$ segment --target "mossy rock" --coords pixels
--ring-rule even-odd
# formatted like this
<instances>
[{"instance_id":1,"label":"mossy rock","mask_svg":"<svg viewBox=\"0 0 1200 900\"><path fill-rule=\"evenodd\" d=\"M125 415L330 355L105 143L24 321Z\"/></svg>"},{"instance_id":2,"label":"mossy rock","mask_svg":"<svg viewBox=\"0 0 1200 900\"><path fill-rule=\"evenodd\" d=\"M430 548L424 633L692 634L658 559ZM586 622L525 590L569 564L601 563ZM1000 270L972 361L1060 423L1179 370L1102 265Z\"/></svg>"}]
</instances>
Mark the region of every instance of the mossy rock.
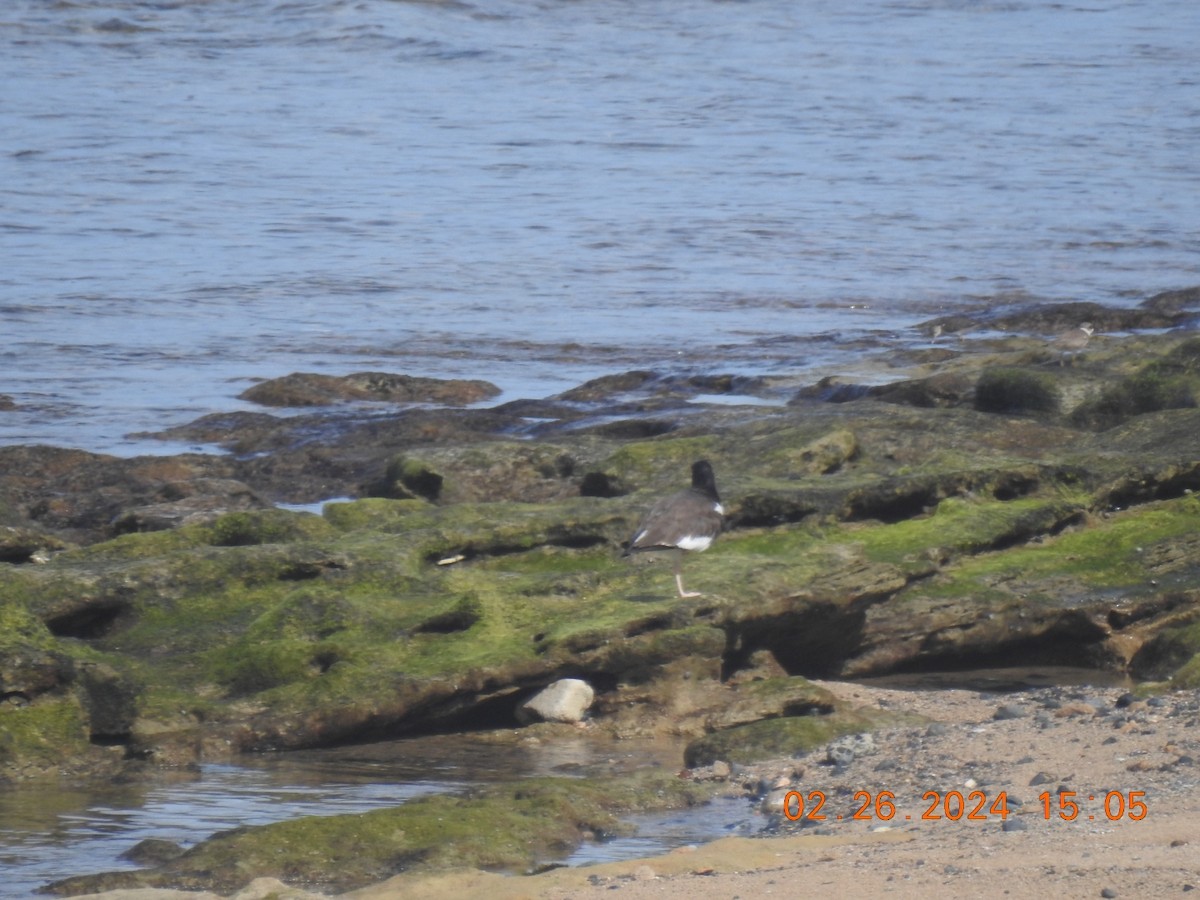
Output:
<instances>
[{"instance_id":1,"label":"mossy rock","mask_svg":"<svg viewBox=\"0 0 1200 900\"><path fill-rule=\"evenodd\" d=\"M870 730L873 722L860 713L840 711L828 714L793 716L768 719L726 729L705 736L689 744L685 751L685 764L690 767L707 766L719 760L731 763L747 764L766 759L794 757L815 749L842 735Z\"/></svg>"},{"instance_id":2,"label":"mossy rock","mask_svg":"<svg viewBox=\"0 0 1200 900\"><path fill-rule=\"evenodd\" d=\"M1194 622L1161 631L1143 646L1131 661L1130 668L1135 677L1148 680L1169 680L1182 686L1196 686L1200 678L1200 613Z\"/></svg>"},{"instance_id":3,"label":"mossy rock","mask_svg":"<svg viewBox=\"0 0 1200 900\"><path fill-rule=\"evenodd\" d=\"M322 511L323 517L339 531L393 531L402 529L407 519L414 513L428 509L428 502L417 499L400 500L383 498L364 498L359 500L326 503Z\"/></svg>"},{"instance_id":4,"label":"mossy rock","mask_svg":"<svg viewBox=\"0 0 1200 900\"><path fill-rule=\"evenodd\" d=\"M105 889L150 887L234 893L255 878L269 876L338 894L381 881L402 872L429 872L465 867L518 873L571 852L588 835L617 835L631 832L618 817L625 813L686 807L705 802L715 791L714 786L696 784L664 773L645 773L617 779L542 778L472 790L464 794L427 796L411 800L401 806L350 815L310 816L263 826L237 828L217 835L155 869L67 879L50 886L50 893L66 895Z\"/></svg>"},{"instance_id":5,"label":"mossy rock","mask_svg":"<svg viewBox=\"0 0 1200 900\"><path fill-rule=\"evenodd\" d=\"M1106 388L1098 398L1080 405L1070 416L1076 426L1100 430L1111 428L1133 417L1164 410L1193 408L1197 406L1200 398L1200 338L1190 338L1175 347L1164 356L1147 364L1131 375Z\"/></svg>"},{"instance_id":6,"label":"mossy rock","mask_svg":"<svg viewBox=\"0 0 1200 900\"><path fill-rule=\"evenodd\" d=\"M57 699L45 698L25 706L12 702L0 702L0 781L6 776L51 773L62 764L77 761L88 753L90 746L87 716L76 697L68 695Z\"/></svg>"},{"instance_id":7,"label":"mossy rock","mask_svg":"<svg viewBox=\"0 0 1200 900\"><path fill-rule=\"evenodd\" d=\"M832 713L837 705L834 696L828 691L799 676L761 679L738 685L734 696L720 711L709 716L705 725L714 732L759 721L784 717L804 717Z\"/></svg>"},{"instance_id":8,"label":"mossy rock","mask_svg":"<svg viewBox=\"0 0 1200 900\"><path fill-rule=\"evenodd\" d=\"M239 547L321 540L332 536L335 532L326 521L316 514L278 509L233 512L226 514L207 524L196 526L196 534L212 546L223 547Z\"/></svg>"},{"instance_id":9,"label":"mossy rock","mask_svg":"<svg viewBox=\"0 0 1200 900\"><path fill-rule=\"evenodd\" d=\"M1062 401L1059 392L1050 376L1015 368L994 368L985 370L980 376L975 388L975 408L981 412L1008 414L1023 413L1056 413Z\"/></svg>"},{"instance_id":10,"label":"mossy rock","mask_svg":"<svg viewBox=\"0 0 1200 900\"><path fill-rule=\"evenodd\" d=\"M400 456L393 459L388 465L382 478L366 486L366 492L372 496L402 500L419 498L432 502L438 501L446 478L426 462L405 456Z\"/></svg>"},{"instance_id":11,"label":"mossy rock","mask_svg":"<svg viewBox=\"0 0 1200 900\"><path fill-rule=\"evenodd\" d=\"M1186 663L1174 672L1169 682L1173 690L1193 690L1200 689L1200 651Z\"/></svg>"}]
</instances>

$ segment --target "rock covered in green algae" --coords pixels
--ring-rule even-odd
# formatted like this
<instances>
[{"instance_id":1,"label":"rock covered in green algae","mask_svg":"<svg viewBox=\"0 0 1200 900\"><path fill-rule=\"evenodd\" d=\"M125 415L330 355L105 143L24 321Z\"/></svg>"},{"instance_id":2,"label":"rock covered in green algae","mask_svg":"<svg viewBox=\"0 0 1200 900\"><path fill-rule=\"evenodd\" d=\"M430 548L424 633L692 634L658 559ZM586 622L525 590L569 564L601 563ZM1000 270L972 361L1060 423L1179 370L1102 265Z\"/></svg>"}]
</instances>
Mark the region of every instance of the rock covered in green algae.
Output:
<instances>
[{"instance_id":1,"label":"rock covered in green algae","mask_svg":"<svg viewBox=\"0 0 1200 900\"><path fill-rule=\"evenodd\" d=\"M239 749L309 746L447 726L486 709L490 720L556 677L579 676L613 697L633 691L652 701L640 730L661 721L665 694L645 689L681 659L696 659L695 671L730 676L761 652L771 653L787 673L850 674L912 667L1059 659L1120 668L1165 621L1168 592L1185 586L1195 554L1182 540L1196 512L1186 492L1200 485L1194 442L1200 410L1162 410L1097 433L1075 429L1068 410L1119 372L1145 366L1147 352L1166 360L1189 360L1177 337L1129 338L1136 365L1109 339L1071 370L1039 364L1026 345L990 354L959 353L943 363L958 375L1009 365L1047 379L1062 398L1062 413L1033 416L978 412L967 405L916 407L863 397L848 403L716 409L650 441L561 432L549 443L498 439L513 418L480 410L467 429L443 428L420 442L408 434L398 458L392 432L375 422L356 431L356 440L376 440L365 457L335 434L326 445L219 464L253 484L274 466L267 484L299 466L334 474L329 490L343 491L345 472L363 473L366 458L417 498L330 503L323 515L249 510L155 534L135 534L59 554L43 567L12 566L0 590L2 602L36 616L55 652L101 662L137 688L128 751L166 761ZM617 552L651 497L678 486L680 471L701 455L715 461L732 529L691 566L707 597L686 604L672 597L667 571L619 562ZM142 485L218 466L190 458L137 464ZM79 483L64 474L71 461L54 454L41 466L57 489ZM603 496L579 496L588 475L620 488ZM708 713L659 726L702 733ZM1158 560L1173 550L1183 557L1166 580ZM1149 549L1141 558L1124 546L1135 533ZM1108 519L1111 507L1135 506Z\"/></svg>"},{"instance_id":2,"label":"rock covered in green algae","mask_svg":"<svg viewBox=\"0 0 1200 900\"><path fill-rule=\"evenodd\" d=\"M446 380L380 372L362 372L344 376L309 373L296 373L258 383L242 393L239 399L274 407L293 407L320 406L349 401L467 405L496 397L501 392L494 384L477 380Z\"/></svg>"},{"instance_id":3,"label":"rock covered in green algae","mask_svg":"<svg viewBox=\"0 0 1200 900\"><path fill-rule=\"evenodd\" d=\"M238 828L218 834L156 868L72 878L52 884L47 891L60 896L104 890L156 887L233 892L257 877L272 876L291 883L340 893L384 880L402 872L468 868L522 872L571 852L587 836L625 834L632 830L621 822L617 813L681 808L702 803L715 792L714 787L696 784L671 775L646 773L611 779L542 778L523 781L520 785L484 787L461 794L420 797L401 806L352 815L310 816L264 826Z\"/></svg>"},{"instance_id":4,"label":"rock covered in green algae","mask_svg":"<svg viewBox=\"0 0 1200 900\"><path fill-rule=\"evenodd\" d=\"M707 735L690 743L685 752L685 763L690 767L707 766L719 760L731 763L749 763L762 760L797 756L820 747L841 736L863 732L882 725L912 724L913 718L851 711L836 711L821 715L809 715L767 719L733 727Z\"/></svg>"}]
</instances>

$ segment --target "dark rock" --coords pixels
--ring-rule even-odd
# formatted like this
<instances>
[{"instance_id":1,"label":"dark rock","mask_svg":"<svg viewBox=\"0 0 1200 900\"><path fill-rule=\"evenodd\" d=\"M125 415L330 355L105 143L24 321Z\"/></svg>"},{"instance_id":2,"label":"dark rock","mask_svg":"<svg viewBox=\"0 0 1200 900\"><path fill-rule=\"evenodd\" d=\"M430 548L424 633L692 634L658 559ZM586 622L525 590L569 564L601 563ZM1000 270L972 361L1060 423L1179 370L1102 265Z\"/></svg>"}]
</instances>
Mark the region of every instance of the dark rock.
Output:
<instances>
[{"instance_id":1,"label":"dark rock","mask_svg":"<svg viewBox=\"0 0 1200 900\"><path fill-rule=\"evenodd\" d=\"M1140 309L1127 309L1080 301L1032 306L1004 313L990 320L989 327L1016 332L1051 334L1078 327L1081 322L1091 322L1099 332L1110 332L1168 328L1180 323L1182 317L1177 313L1147 305Z\"/></svg>"},{"instance_id":2,"label":"dark rock","mask_svg":"<svg viewBox=\"0 0 1200 900\"><path fill-rule=\"evenodd\" d=\"M14 704L25 705L45 694L60 694L75 683L77 674L76 663L66 654L41 649L26 643L19 643L9 638L0 654L0 694Z\"/></svg>"},{"instance_id":3,"label":"dark rock","mask_svg":"<svg viewBox=\"0 0 1200 900\"><path fill-rule=\"evenodd\" d=\"M379 372L362 372L344 376L333 376L311 373L295 373L257 384L243 392L238 398L263 405L277 407L323 406L341 402L364 401L399 403L430 403L460 406L487 400L499 394L500 389L485 381L445 380Z\"/></svg>"},{"instance_id":4,"label":"dark rock","mask_svg":"<svg viewBox=\"0 0 1200 900\"><path fill-rule=\"evenodd\" d=\"M90 734L93 741L124 741L128 738L137 714L137 687L131 680L104 663L81 664L78 669L78 679L84 707L88 714Z\"/></svg>"},{"instance_id":5,"label":"dark rock","mask_svg":"<svg viewBox=\"0 0 1200 900\"><path fill-rule=\"evenodd\" d=\"M1182 289L1166 291L1156 294L1141 303L1142 308L1161 315L1173 316L1200 309L1200 286Z\"/></svg>"},{"instance_id":6,"label":"dark rock","mask_svg":"<svg viewBox=\"0 0 1200 900\"><path fill-rule=\"evenodd\" d=\"M882 401L924 408L961 406L970 402L976 391L974 380L968 375L961 373L943 373L923 379L897 382L868 389L868 395Z\"/></svg>"},{"instance_id":7,"label":"dark rock","mask_svg":"<svg viewBox=\"0 0 1200 900\"><path fill-rule=\"evenodd\" d=\"M999 720L1022 718L1027 715L1026 711L1021 707L1015 704L1006 704L997 708L993 716L994 719Z\"/></svg>"},{"instance_id":8,"label":"dark rock","mask_svg":"<svg viewBox=\"0 0 1200 900\"><path fill-rule=\"evenodd\" d=\"M148 838L138 842L136 845L120 854L119 858L141 866L160 866L183 855L185 851L183 847L172 841L152 838Z\"/></svg>"},{"instance_id":9,"label":"dark rock","mask_svg":"<svg viewBox=\"0 0 1200 900\"><path fill-rule=\"evenodd\" d=\"M243 483L233 479L211 478L198 478L188 482L180 482L163 485L158 493L165 501L126 509L113 519L110 530L115 534L167 530L190 524L214 521L226 513L254 509L265 509L273 506Z\"/></svg>"},{"instance_id":10,"label":"dark rock","mask_svg":"<svg viewBox=\"0 0 1200 900\"><path fill-rule=\"evenodd\" d=\"M558 395L556 399L574 402L594 402L611 399L615 396L645 389L649 385L655 382L661 377L659 373L647 370L636 370L614 375L606 375L589 381L584 384Z\"/></svg>"},{"instance_id":11,"label":"dark rock","mask_svg":"<svg viewBox=\"0 0 1200 900\"><path fill-rule=\"evenodd\" d=\"M188 495L198 499L211 489L219 499L231 484L232 463L227 459L191 454L169 457L142 457L127 459L58 448L37 446L0 447L0 508L7 506L24 514L26 524L63 538L89 542L118 533L113 524L131 510L176 502ZM245 485L238 485L229 501L234 507L246 504Z\"/></svg>"},{"instance_id":12,"label":"dark rock","mask_svg":"<svg viewBox=\"0 0 1200 900\"><path fill-rule=\"evenodd\" d=\"M868 385L841 382L836 376L827 376L814 385L803 388L789 401L789 406L798 406L813 402L840 404L852 402L870 396L873 387Z\"/></svg>"}]
</instances>

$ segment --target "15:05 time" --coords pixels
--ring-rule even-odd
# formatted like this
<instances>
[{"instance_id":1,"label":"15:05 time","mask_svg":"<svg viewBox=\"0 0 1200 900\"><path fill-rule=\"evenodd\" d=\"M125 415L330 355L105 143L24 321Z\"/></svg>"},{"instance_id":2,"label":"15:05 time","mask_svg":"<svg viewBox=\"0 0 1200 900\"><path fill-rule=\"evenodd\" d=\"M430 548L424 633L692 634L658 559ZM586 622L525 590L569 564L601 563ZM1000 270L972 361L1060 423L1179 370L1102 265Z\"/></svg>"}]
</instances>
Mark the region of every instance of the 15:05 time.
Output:
<instances>
[{"instance_id":1,"label":"15:05 time","mask_svg":"<svg viewBox=\"0 0 1200 900\"><path fill-rule=\"evenodd\" d=\"M1144 801L1145 791L1108 791L1103 798L1103 815L1110 821L1117 821L1124 818L1139 822L1148 815L1148 807ZM1080 803L1076 801L1076 791L1064 791L1056 793L1047 792L1038 795L1043 807L1044 818L1049 820L1056 809L1059 818L1068 821L1073 821L1081 815ZM1098 798L1094 795L1088 795L1086 800L1093 802ZM1093 813L1086 817L1092 819L1097 818Z\"/></svg>"}]
</instances>

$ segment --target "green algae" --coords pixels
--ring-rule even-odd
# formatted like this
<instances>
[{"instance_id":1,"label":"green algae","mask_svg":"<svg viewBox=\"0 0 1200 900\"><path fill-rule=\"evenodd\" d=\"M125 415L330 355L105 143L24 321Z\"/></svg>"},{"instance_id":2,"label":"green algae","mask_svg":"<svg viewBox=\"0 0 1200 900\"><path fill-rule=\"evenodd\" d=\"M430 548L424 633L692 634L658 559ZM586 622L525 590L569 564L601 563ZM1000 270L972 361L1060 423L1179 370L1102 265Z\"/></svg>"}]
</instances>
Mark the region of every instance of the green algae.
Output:
<instances>
[{"instance_id":1,"label":"green algae","mask_svg":"<svg viewBox=\"0 0 1200 900\"><path fill-rule=\"evenodd\" d=\"M10 703L0 704L0 774L5 770L53 770L56 766L76 760L89 750L89 733L87 717L78 700L72 696L57 698L43 698L27 706L16 706Z\"/></svg>"},{"instance_id":2,"label":"green algae","mask_svg":"<svg viewBox=\"0 0 1200 900\"><path fill-rule=\"evenodd\" d=\"M1200 396L1200 338L1190 338L1175 346L1168 352L1105 388L1100 395L1082 404L1072 412L1071 421L1078 426L1099 429L1111 428L1133 417L1164 410L1197 407Z\"/></svg>"},{"instance_id":3,"label":"green algae","mask_svg":"<svg viewBox=\"0 0 1200 900\"><path fill-rule=\"evenodd\" d=\"M1018 594L1027 601L1066 604L1073 602L1073 595L1083 591L1114 590L1149 592L1154 575L1147 566L1147 558L1157 544L1192 534L1200 507L1200 498L1189 496L1175 500L1158 502L1115 514L1078 530L1063 533L1037 544L1013 547L1002 553L978 555L964 560L938 577L936 585L924 585L905 597L906 601L919 594L966 597L977 596L984 590L1000 590L1011 596ZM1061 587L1047 591L1037 591L1037 584L1057 585L1064 578L1075 586L1071 592L1062 592Z\"/></svg>"},{"instance_id":4,"label":"green algae","mask_svg":"<svg viewBox=\"0 0 1200 900\"><path fill-rule=\"evenodd\" d=\"M322 512L323 517L339 531L401 531L406 525L406 520L414 513L429 509L426 501L415 499L400 500L379 498L366 498L354 501L325 503Z\"/></svg>"},{"instance_id":5,"label":"green algae","mask_svg":"<svg viewBox=\"0 0 1200 900\"><path fill-rule=\"evenodd\" d=\"M339 893L378 882L398 873L466 868L519 872L571 852L586 836L627 834L632 830L619 819L625 813L694 806L707 800L715 789L661 773L643 773L614 779L537 778L524 780L518 785L489 786L458 794L420 797L400 806L351 815L309 816L263 826L244 827L220 833L159 868L122 874L117 882L103 875L75 878L56 884L55 892L75 893L99 886L162 887L235 892L254 878L267 876Z\"/></svg>"},{"instance_id":6,"label":"green algae","mask_svg":"<svg viewBox=\"0 0 1200 900\"><path fill-rule=\"evenodd\" d=\"M1160 442L1151 420L1084 441L1075 433L1034 416L1008 420L972 411L864 405L785 411L709 435L672 435L619 445L589 436L563 447L503 441L406 451L387 476L411 494L423 472L444 479L425 499L367 499L327 504L321 516L274 509L233 514L169 532L134 534L58 554L45 566L12 568L0 582L0 603L53 623L29 639L75 658L86 649L142 683L141 710L156 719L182 709L221 735L254 714L282 733L289 722L337 721L319 739L351 739L364 724L384 730L564 674L585 675L605 684L653 678L665 661L691 654L734 665L757 645L778 649L823 616L824 635L842 629L836 652L854 653L855 619L867 605L921 611L928 602L951 599L967 612L1000 603L1060 606L1104 592L1141 593L1158 573L1148 560L1155 547L1183 535L1197 508L1187 497L1102 518L1115 477L1140 479L1154 497L1156 476L1189 485L1187 470L1139 468ZM692 460L713 458L731 526L709 552L687 556L685 579L706 596L695 604L676 599L669 565L621 561L618 551L653 496L685 486ZM601 471L633 494L609 499L575 496L583 471ZM532 484L539 502L466 502L486 479L499 479L515 497ZM1179 416L1171 449L1187 446L1188 418ZM1181 352L1170 377L1190 377L1191 355ZM797 651L787 666L807 665L808 656Z\"/></svg>"},{"instance_id":7,"label":"green algae","mask_svg":"<svg viewBox=\"0 0 1200 900\"><path fill-rule=\"evenodd\" d=\"M839 710L824 715L797 715L767 719L721 730L693 741L685 750L685 763L689 766L704 766L719 760L740 765L767 759L795 757L811 751L843 735L862 732L887 725L913 724L916 720L912 717L861 710L857 711Z\"/></svg>"},{"instance_id":8,"label":"green algae","mask_svg":"<svg viewBox=\"0 0 1200 900\"><path fill-rule=\"evenodd\" d=\"M1198 506L1191 497L1138 509L1037 546L1022 546L1024 538L1054 530L1081 513L1080 494L1055 492L1006 501L951 496L927 514L896 523L862 522L752 530L724 535L711 552L688 557L688 583L704 587L716 619L696 620L697 607L675 599L668 566L632 566L616 558L615 535L624 534L632 517L627 507L589 498L555 505L492 504L439 508L412 501L371 500L339 505L325 520L298 514L234 519L220 530L196 528L173 536L131 535L68 554L22 579L21 598L37 594L39 609L79 593L87 577L94 597L119 596L130 612L119 628L89 642L146 686L140 703L151 714L173 708L191 693L196 697L183 706L216 723L237 714L226 704L248 697L274 711L359 710L336 715L347 734L366 720L401 719L414 686L443 680L462 689L571 665L633 681L650 678L664 661L696 654L720 659L727 651L722 621L743 618L779 598L829 584L839 570L856 575L864 563L925 573L930 547L964 557L933 580L914 585L890 602L908 604L932 596L1011 596L1012 581L1077 577L1093 586L1132 585L1148 578L1136 547L1190 528ZM286 534L300 535L300 542L267 541Z\"/></svg>"},{"instance_id":9,"label":"green algae","mask_svg":"<svg viewBox=\"0 0 1200 900\"><path fill-rule=\"evenodd\" d=\"M665 438L628 444L615 451L601 464L604 471L615 475L623 482L635 485L661 484L675 482L680 489L690 485L690 466L696 460L712 456L719 445L717 439L711 436ZM718 470L718 485L721 474Z\"/></svg>"}]
</instances>

